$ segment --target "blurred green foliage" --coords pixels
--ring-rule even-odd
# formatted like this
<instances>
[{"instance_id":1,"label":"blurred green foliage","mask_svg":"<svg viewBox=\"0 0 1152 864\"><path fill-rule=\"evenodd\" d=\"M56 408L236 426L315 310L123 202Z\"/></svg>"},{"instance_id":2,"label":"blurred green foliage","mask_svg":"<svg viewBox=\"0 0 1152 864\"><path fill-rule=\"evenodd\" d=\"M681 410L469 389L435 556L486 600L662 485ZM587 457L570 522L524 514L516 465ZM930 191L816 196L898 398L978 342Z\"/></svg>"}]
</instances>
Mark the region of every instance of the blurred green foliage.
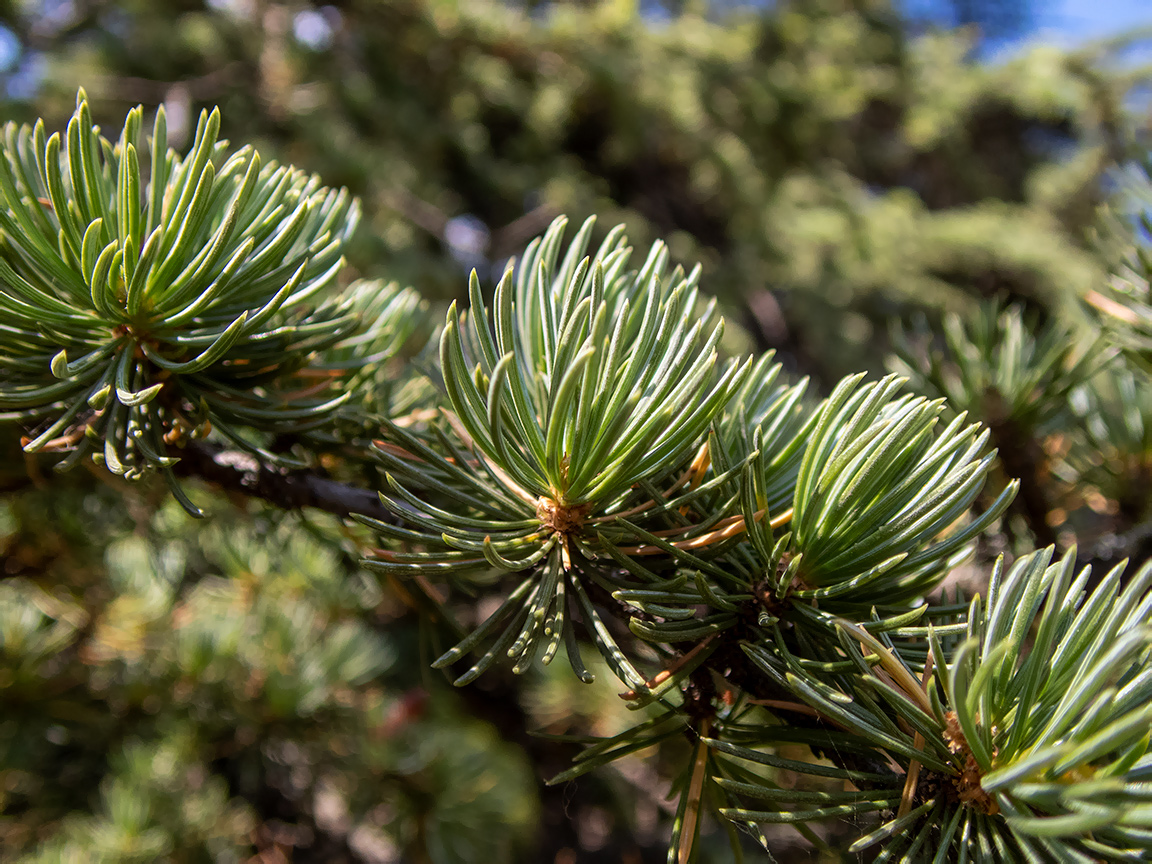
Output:
<instances>
[{"instance_id":1,"label":"blurred green foliage","mask_svg":"<svg viewBox=\"0 0 1152 864\"><path fill-rule=\"evenodd\" d=\"M153 3L116 0L12 8L7 23L25 47L20 84L37 69L33 101L9 105L9 112L44 115L51 127L66 120L79 81L96 101L96 118L116 123L133 104L167 104L173 144L202 105L219 104L228 123L223 133L361 195L367 218L350 255L360 270L417 286L426 297L460 296L465 267L496 268L561 211L578 221L595 212L604 227L623 221L638 246L666 237L675 260L702 261L709 290L726 299L762 346L788 348L825 376L880 365L871 344L877 321L910 304L961 309L974 298L1006 294L1063 309L1102 277L1105 268L1085 237L1103 197L1102 178L1145 129L1125 111L1126 99L1148 74L1110 63L1118 42L1069 51L1041 44L997 64L976 62L972 32L935 31L912 39L888 0L793 0L760 11L687 4L681 15L645 20L630 0L532 5L436 0L354 0L326 6L259 0Z\"/></svg>"},{"instance_id":2,"label":"blurred green foliage","mask_svg":"<svg viewBox=\"0 0 1152 864\"><path fill-rule=\"evenodd\" d=\"M104 516L121 510L104 490L70 489L61 494L26 493L2 506L6 579L0 583L0 676L4 709L0 724L0 774L3 791L0 848L6 861L243 861L258 850L302 845L321 857L372 846L400 851L427 848L435 861L508 860L529 840L538 809L525 759L484 723L470 718L442 692L419 689L419 670L400 664L406 627L381 626L395 615L375 583L340 559L341 538L334 520L309 525L257 513L231 528L236 511L219 505L211 530L201 531L169 500L133 526ZM66 566L72 555L105 563L86 571Z\"/></svg>"}]
</instances>

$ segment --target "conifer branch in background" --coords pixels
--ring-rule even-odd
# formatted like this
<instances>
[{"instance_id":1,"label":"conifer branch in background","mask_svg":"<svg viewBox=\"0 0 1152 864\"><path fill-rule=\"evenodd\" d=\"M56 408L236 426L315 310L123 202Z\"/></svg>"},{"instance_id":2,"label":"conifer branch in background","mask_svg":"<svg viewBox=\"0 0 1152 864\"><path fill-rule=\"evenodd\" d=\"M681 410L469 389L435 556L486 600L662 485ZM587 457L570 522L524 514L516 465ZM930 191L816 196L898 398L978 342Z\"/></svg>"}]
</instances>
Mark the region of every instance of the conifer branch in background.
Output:
<instances>
[{"instance_id":1,"label":"conifer branch in background","mask_svg":"<svg viewBox=\"0 0 1152 864\"><path fill-rule=\"evenodd\" d=\"M204 113L187 157L166 149L163 112L144 141L141 108L130 111L117 144L100 137L82 91L65 137L36 126L6 128L0 165L0 406L27 453L57 452L66 468L85 458L144 489L157 471L186 512L202 515L175 477L183 474L301 513L283 521L264 546L234 527L217 526L221 575L179 600L181 551L128 544L110 557L139 602L121 604L122 630L180 629L174 657L149 658L169 676L224 684L252 724L315 723L380 695L346 688L372 682L395 658L381 635L348 616L349 607L383 609L385 592L422 615L421 649L434 669L469 663L453 683L470 686L509 660L515 674L536 673L563 649L577 680L592 685L597 664L614 676L635 721L586 745L553 783L604 770L621 757L661 745L675 762L669 861L690 864L712 819L729 827L733 857L744 831L772 853L763 825L813 826L848 817L860 829L848 852L880 847L880 860L1133 860L1151 849L1152 566L1077 571L1074 548L1057 558L1051 546L991 565L986 600L933 593L1008 513L1020 481L994 474L1015 467L1005 429L1025 429L1036 446L1082 417L1085 382L1111 374L1121 395L1149 387L1097 341L1071 352L1071 329L1032 327L1015 308L945 325L947 357L928 330L902 345L902 377L847 376L818 400L768 356L724 359L723 322L701 285L702 268L675 267L663 242L637 257L620 225L595 244L592 218L566 243L562 217L508 266L490 293L473 270L466 307L450 305L426 382L396 362L429 332L417 293L370 281L340 288L341 249L356 222L357 202L308 176L217 140L219 113ZM75 643L88 622L73 600L22 581L5 589L0 647L23 646L22 698L31 698L35 676ZM1087 477L1084 442L1142 448L1148 426L1129 411L1121 424L1089 423L1089 438L1069 444L1056 471ZM100 794L113 817L133 782L157 797L178 795L135 748ZM330 581L325 609L293 593L263 594L255 574L272 569ZM200 754L246 742L181 726L164 730L164 753ZM1046 476L1033 465L1024 528L1041 541L1053 526ZM127 671L142 659L104 618L88 660L114 655ZM401 700L372 733L386 740L419 709ZM489 600L486 613L460 621L460 594ZM399 769L379 772L380 783L418 798ZM162 855L165 838L142 830L138 854ZM336 561L360 555L362 571L346 584ZM239 832L247 811L234 809L229 829L206 823L195 830ZM219 783L204 792L212 814L226 812ZM267 689L269 704L252 711L243 688ZM1140 358L1141 334L1112 338ZM206 620L234 621L238 608L251 618L218 632ZM291 645L281 663L264 656L274 644ZM181 602L203 613L184 622ZM585 662L589 642L602 662Z\"/></svg>"}]
</instances>

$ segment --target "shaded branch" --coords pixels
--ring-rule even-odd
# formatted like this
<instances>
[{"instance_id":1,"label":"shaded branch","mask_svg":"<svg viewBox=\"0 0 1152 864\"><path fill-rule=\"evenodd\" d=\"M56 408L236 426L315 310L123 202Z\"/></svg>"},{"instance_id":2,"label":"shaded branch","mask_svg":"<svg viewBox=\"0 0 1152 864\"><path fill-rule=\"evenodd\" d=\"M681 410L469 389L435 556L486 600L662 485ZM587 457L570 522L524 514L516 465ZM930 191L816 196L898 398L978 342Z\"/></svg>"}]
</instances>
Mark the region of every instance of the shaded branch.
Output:
<instances>
[{"instance_id":1,"label":"shaded branch","mask_svg":"<svg viewBox=\"0 0 1152 864\"><path fill-rule=\"evenodd\" d=\"M279 468L261 463L250 454L235 450L225 450L197 442L191 442L174 453L181 459L173 468L178 476L198 478L230 491L261 499L285 509L315 508L343 517L358 513L383 521L394 522L394 517L382 504L376 492L352 486L321 476L309 470Z\"/></svg>"}]
</instances>

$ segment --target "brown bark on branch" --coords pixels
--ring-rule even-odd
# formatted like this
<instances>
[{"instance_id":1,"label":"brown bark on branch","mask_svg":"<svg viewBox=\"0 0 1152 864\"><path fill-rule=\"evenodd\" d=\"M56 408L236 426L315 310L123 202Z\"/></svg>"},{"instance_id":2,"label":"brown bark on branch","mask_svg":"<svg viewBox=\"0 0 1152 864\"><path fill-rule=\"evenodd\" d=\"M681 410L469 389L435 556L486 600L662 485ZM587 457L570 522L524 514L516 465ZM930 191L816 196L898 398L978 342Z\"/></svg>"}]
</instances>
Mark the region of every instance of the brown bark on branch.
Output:
<instances>
[{"instance_id":1,"label":"brown bark on branch","mask_svg":"<svg viewBox=\"0 0 1152 864\"><path fill-rule=\"evenodd\" d=\"M279 468L262 463L250 454L236 450L224 450L196 442L191 442L174 453L181 459L173 468L178 476L198 478L230 491L262 499L285 509L315 508L343 517L356 513L392 523L394 517L381 502L376 492L352 486L321 476L309 470Z\"/></svg>"}]
</instances>

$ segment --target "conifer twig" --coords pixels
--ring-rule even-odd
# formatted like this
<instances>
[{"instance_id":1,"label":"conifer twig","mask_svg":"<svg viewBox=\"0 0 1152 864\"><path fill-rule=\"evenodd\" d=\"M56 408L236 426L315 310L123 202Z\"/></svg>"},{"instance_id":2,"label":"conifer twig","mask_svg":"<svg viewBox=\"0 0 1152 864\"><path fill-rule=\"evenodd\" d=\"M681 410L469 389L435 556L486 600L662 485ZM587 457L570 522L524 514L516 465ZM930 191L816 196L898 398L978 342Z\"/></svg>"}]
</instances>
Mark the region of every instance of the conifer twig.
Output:
<instances>
[{"instance_id":1,"label":"conifer twig","mask_svg":"<svg viewBox=\"0 0 1152 864\"><path fill-rule=\"evenodd\" d=\"M249 454L235 450L224 450L199 442L190 442L177 451L181 460L173 467L178 476L199 478L230 491L261 499L286 509L311 507L343 517L356 513L389 522L395 521L393 515L382 504L376 492L348 485L302 469L288 470L264 464Z\"/></svg>"}]
</instances>

